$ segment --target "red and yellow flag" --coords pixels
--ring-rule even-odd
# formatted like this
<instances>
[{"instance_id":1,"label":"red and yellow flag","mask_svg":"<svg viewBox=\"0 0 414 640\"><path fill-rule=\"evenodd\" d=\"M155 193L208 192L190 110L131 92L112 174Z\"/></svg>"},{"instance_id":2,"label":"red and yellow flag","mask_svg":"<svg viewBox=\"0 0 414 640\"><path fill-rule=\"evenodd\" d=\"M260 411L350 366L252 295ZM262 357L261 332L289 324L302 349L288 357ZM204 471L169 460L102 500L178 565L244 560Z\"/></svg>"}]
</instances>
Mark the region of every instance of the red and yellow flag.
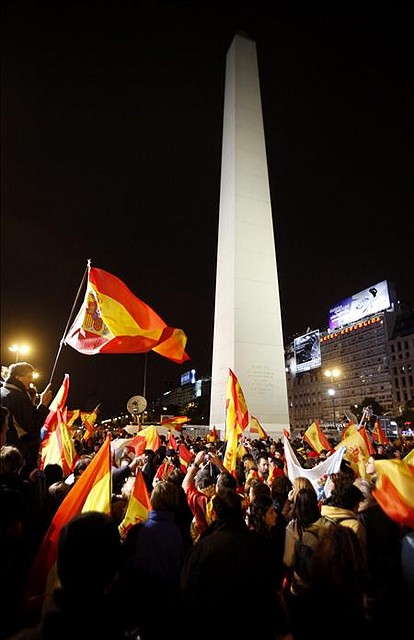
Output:
<instances>
[{"instance_id":1,"label":"red and yellow flag","mask_svg":"<svg viewBox=\"0 0 414 640\"><path fill-rule=\"evenodd\" d=\"M390 443L387 437L378 420L376 420L375 424L372 430L372 437L374 442L378 444L389 445Z\"/></svg>"},{"instance_id":2,"label":"red and yellow flag","mask_svg":"<svg viewBox=\"0 0 414 640\"><path fill-rule=\"evenodd\" d=\"M74 441L72 438L71 433L67 425L66 412L57 409L56 413L57 421L57 425L46 437L41 443L40 454L40 469L44 469L47 464L59 464L62 468L64 478L71 474L75 464L79 456L76 450Z\"/></svg>"},{"instance_id":3,"label":"red and yellow flag","mask_svg":"<svg viewBox=\"0 0 414 640\"><path fill-rule=\"evenodd\" d=\"M407 464L412 465L414 466L414 447L403 457L403 461Z\"/></svg>"},{"instance_id":4,"label":"red and yellow flag","mask_svg":"<svg viewBox=\"0 0 414 640\"><path fill-rule=\"evenodd\" d=\"M233 434L233 429L238 434L242 433L249 423L249 415L247 406L243 392L239 382L236 376L230 368L226 392L226 424L225 437L227 441Z\"/></svg>"},{"instance_id":5,"label":"red and yellow flag","mask_svg":"<svg viewBox=\"0 0 414 640\"><path fill-rule=\"evenodd\" d=\"M65 374L63 381L58 391L49 406L49 412L46 418L44 425L48 432L52 431L56 428L58 419L57 416L57 410L63 411L65 407L69 389L69 383L70 381L69 374Z\"/></svg>"},{"instance_id":6,"label":"red and yellow flag","mask_svg":"<svg viewBox=\"0 0 414 640\"><path fill-rule=\"evenodd\" d=\"M358 431L357 426L354 422L348 422L347 424L342 431L341 440L343 440L348 437L354 434Z\"/></svg>"},{"instance_id":7,"label":"red and yellow flag","mask_svg":"<svg viewBox=\"0 0 414 640\"><path fill-rule=\"evenodd\" d=\"M185 349L187 338L182 330L169 326L146 304L134 295L120 279L104 270L91 267L88 263L88 283L84 302L76 318L65 339L65 343L81 353L88 355L94 355L100 353L144 353L151 350L179 364L189 359Z\"/></svg>"},{"instance_id":8,"label":"red and yellow flag","mask_svg":"<svg viewBox=\"0 0 414 640\"><path fill-rule=\"evenodd\" d=\"M234 427L227 438L226 447L223 463L225 467L232 475L236 475L237 458L238 448L238 439L239 435L237 429Z\"/></svg>"},{"instance_id":9,"label":"red and yellow flag","mask_svg":"<svg viewBox=\"0 0 414 640\"><path fill-rule=\"evenodd\" d=\"M130 528L137 523L146 521L148 518L148 514L151 509L150 496L145 483L141 470L137 468L133 489L130 496L124 518L118 527L121 539L124 540Z\"/></svg>"},{"instance_id":10,"label":"red and yellow flag","mask_svg":"<svg viewBox=\"0 0 414 640\"><path fill-rule=\"evenodd\" d=\"M154 425L150 425L137 433L137 435L127 441L125 445L128 449L134 450L136 456L141 455L145 449L151 449L155 451L160 447L161 441L155 426Z\"/></svg>"},{"instance_id":11,"label":"red and yellow flag","mask_svg":"<svg viewBox=\"0 0 414 640\"><path fill-rule=\"evenodd\" d=\"M387 460L375 460L374 465L376 477L375 489L373 491L373 495L383 510L390 518L398 523L411 529L414 527L414 467L398 459L391 459Z\"/></svg>"},{"instance_id":12,"label":"red and yellow flag","mask_svg":"<svg viewBox=\"0 0 414 640\"><path fill-rule=\"evenodd\" d=\"M86 442L90 440L94 432L95 428L95 424L98 417L100 402L91 413L85 412L81 412L80 414L85 432L84 430L83 438Z\"/></svg>"},{"instance_id":13,"label":"red and yellow flag","mask_svg":"<svg viewBox=\"0 0 414 640\"><path fill-rule=\"evenodd\" d=\"M180 467L183 473L187 473L188 465L194 460L195 456L183 443L179 443L178 448Z\"/></svg>"},{"instance_id":14,"label":"red and yellow flag","mask_svg":"<svg viewBox=\"0 0 414 640\"><path fill-rule=\"evenodd\" d=\"M164 427L172 428L180 433L185 423L189 422L190 418L186 416L176 416L174 417L166 418L162 418L161 422L161 426L166 426Z\"/></svg>"},{"instance_id":15,"label":"red and yellow flag","mask_svg":"<svg viewBox=\"0 0 414 640\"><path fill-rule=\"evenodd\" d=\"M315 452L319 454L323 450L330 451L332 447L321 428L318 420L314 420L314 421L307 429L304 434L303 439Z\"/></svg>"},{"instance_id":16,"label":"red and yellow flag","mask_svg":"<svg viewBox=\"0 0 414 640\"><path fill-rule=\"evenodd\" d=\"M39 615L44 599L51 596L53 589L58 583L56 567L57 545L61 529L68 522L79 513L89 511L99 511L110 514L111 510L112 478L110 459L110 436L108 435L106 440L85 470L74 484L58 509L51 523L29 571L25 592L25 608L31 613L35 612ZM84 541L88 544L94 544L90 541Z\"/></svg>"},{"instance_id":17,"label":"red and yellow flag","mask_svg":"<svg viewBox=\"0 0 414 640\"><path fill-rule=\"evenodd\" d=\"M258 420L255 416L251 416L249 424L249 430L251 434L258 434L259 439L263 439L264 440L268 438L268 434L267 434Z\"/></svg>"},{"instance_id":18,"label":"red and yellow flag","mask_svg":"<svg viewBox=\"0 0 414 640\"><path fill-rule=\"evenodd\" d=\"M206 437L206 441L208 442L215 443L219 441L219 435L216 429L215 425L214 425L211 430L207 433Z\"/></svg>"},{"instance_id":19,"label":"red and yellow flag","mask_svg":"<svg viewBox=\"0 0 414 640\"><path fill-rule=\"evenodd\" d=\"M365 426L361 426L358 430L361 436L364 438L367 448L369 454L372 455L376 452L375 451L368 433L366 430Z\"/></svg>"},{"instance_id":20,"label":"red and yellow flag","mask_svg":"<svg viewBox=\"0 0 414 640\"><path fill-rule=\"evenodd\" d=\"M72 426L77 419L80 418L81 414L81 410L80 409L76 409L74 410L67 410L67 425L68 427L72 427Z\"/></svg>"},{"instance_id":21,"label":"red and yellow flag","mask_svg":"<svg viewBox=\"0 0 414 640\"><path fill-rule=\"evenodd\" d=\"M362 434L357 430L355 433L340 441L333 449L338 450L345 445L346 449L343 458L348 461L351 467L357 476L365 478L367 474L365 469L367 460L370 456L366 442Z\"/></svg>"}]
</instances>

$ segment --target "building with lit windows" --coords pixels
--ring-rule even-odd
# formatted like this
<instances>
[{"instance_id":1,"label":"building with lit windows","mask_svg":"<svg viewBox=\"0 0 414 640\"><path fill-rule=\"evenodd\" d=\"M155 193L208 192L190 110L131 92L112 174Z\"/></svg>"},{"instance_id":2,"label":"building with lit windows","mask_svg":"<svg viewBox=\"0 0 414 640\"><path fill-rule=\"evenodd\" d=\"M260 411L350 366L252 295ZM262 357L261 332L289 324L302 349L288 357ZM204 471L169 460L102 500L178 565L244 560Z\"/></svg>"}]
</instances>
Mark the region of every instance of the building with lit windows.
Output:
<instances>
[{"instance_id":1,"label":"building with lit windows","mask_svg":"<svg viewBox=\"0 0 414 640\"><path fill-rule=\"evenodd\" d=\"M317 418L323 427L338 428L347 420L347 415L355 405L361 405L366 398L371 398L381 405L384 415L397 415L407 403L414 401L414 311L406 309L397 301L392 283L384 281L341 302L330 310L329 328L322 330L310 330L304 335L295 337L285 349L286 373L290 426L293 431L305 429ZM176 405L181 409L191 401L202 398L207 402L206 395L210 393L210 379L205 377L198 380L194 373L193 378L185 381L178 387L167 392L156 401L157 405ZM254 407L249 407L250 412L256 415ZM371 303L375 293L375 306ZM329 376L330 371L337 374Z\"/></svg>"}]
</instances>

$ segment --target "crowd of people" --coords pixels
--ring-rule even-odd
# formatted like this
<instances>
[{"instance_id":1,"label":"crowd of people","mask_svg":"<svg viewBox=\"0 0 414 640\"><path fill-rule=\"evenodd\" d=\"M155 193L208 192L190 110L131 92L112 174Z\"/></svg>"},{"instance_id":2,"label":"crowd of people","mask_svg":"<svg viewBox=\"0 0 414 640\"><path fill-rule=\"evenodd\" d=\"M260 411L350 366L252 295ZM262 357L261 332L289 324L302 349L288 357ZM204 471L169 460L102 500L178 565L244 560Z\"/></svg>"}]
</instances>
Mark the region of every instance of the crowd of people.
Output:
<instances>
[{"instance_id":1,"label":"crowd of people","mask_svg":"<svg viewBox=\"0 0 414 640\"><path fill-rule=\"evenodd\" d=\"M367 476L362 478L343 460L338 471L324 479L324 492L304 475L289 479L282 441L242 438L243 453L238 457L236 472L231 474L224 465L225 441L210 442L202 438L176 437L176 446L185 443L193 458L184 471L179 456L167 438L161 436L161 446L136 455L125 446L112 463L112 507L110 515L94 511L76 514L60 531L57 552L58 585L39 619L31 619L24 607L25 586L30 566L58 509L103 443L102 438L77 460L73 472L65 477L59 464L48 464L41 470L39 460L41 432L52 396L49 388L35 398L30 391L34 369L29 363L12 364L1 388L0 509L3 589L0 640L88 638L158 640L168 637L245 639L258 637L276 640L302 640L310 635L351 639L381 637L387 624L398 634L410 622L410 607L414 593L414 532L390 518L375 501L375 458L394 457L398 448L378 451L367 462ZM142 472L150 500L148 518L133 525L122 540L119 531L138 469ZM320 459L298 439L292 443L303 468L317 465Z\"/></svg>"}]
</instances>

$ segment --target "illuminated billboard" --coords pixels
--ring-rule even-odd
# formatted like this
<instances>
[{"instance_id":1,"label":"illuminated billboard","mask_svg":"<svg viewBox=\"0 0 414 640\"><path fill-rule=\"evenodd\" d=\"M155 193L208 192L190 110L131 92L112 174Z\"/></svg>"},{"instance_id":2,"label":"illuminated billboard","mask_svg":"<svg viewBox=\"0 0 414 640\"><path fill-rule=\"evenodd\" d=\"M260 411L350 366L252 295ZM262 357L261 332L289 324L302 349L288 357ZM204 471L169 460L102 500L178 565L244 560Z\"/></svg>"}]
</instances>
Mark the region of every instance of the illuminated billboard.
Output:
<instances>
[{"instance_id":1,"label":"illuminated billboard","mask_svg":"<svg viewBox=\"0 0 414 640\"><path fill-rule=\"evenodd\" d=\"M358 321L367 316L386 310L391 307L388 281L384 280L340 302L329 311L329 329L334 330Z\"/></svg>"},{"instance_id":2,"label":"illuminated billboard","mask_svg":"<svg viewBox=\"0 0 414 640\"><path fill-rule=\"evenodd\" d=\"M319 330L315 330L294 339L294 346L295 364L296 372L301 372L316 368L321 366L320 335Z\"/></svg>"},{"instance_id":3,"label":"illuminated billboard","mask_svg":"<svg viewBox=\"0 0 414 640\"><path fill-rule=\"evenodd\" d=\"M196 371L197 370L193 369L191 370L186 372L181 375L181 386L188 384L195 384L196 380Z\"/></svg>"}]
</instances>

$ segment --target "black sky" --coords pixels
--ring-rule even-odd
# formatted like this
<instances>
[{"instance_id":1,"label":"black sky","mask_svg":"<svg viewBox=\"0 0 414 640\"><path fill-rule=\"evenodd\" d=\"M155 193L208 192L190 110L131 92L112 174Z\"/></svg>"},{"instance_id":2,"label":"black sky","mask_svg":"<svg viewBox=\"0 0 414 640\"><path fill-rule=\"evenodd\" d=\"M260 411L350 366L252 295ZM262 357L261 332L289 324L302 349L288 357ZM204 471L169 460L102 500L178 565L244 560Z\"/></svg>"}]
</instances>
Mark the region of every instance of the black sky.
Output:
<instances>
[{"instance_id":1,"label":"black sky","mask_svg":"<svg viewBox=\"0 0 414 640\"><path fill-rule=\"evenodd\" d=\"M329 308L342 299L384 279L395 282L398 296L410 306L414 305L413 232L413 68L411 18L400 6L386 4L364 15L360 8L301 9L296 4L255 2L53 3L5 2L2 7L1 286L2 364L10 364L9 344L25 340L34 346L29 360L40 370L44 384L48 381L89 257L93 265L115 274L170 325L182 328L188 336L187 349L192 361L179 366L153 353L148 354L146 395L149 400L161 394L169 380L176 386L182 372L194 367L199 375L210 375L212 343L225 64L227 51L236 32L243 31L257 42L284 333L286 339L309 328L326 328ZM130 396L143 393L144 355L84 356L65 346L57 362L53 383L57 389L66 371L71 375L69 406L90 409L100 401L104 413L123 411Z\"/></svg>"}]
</instances>

